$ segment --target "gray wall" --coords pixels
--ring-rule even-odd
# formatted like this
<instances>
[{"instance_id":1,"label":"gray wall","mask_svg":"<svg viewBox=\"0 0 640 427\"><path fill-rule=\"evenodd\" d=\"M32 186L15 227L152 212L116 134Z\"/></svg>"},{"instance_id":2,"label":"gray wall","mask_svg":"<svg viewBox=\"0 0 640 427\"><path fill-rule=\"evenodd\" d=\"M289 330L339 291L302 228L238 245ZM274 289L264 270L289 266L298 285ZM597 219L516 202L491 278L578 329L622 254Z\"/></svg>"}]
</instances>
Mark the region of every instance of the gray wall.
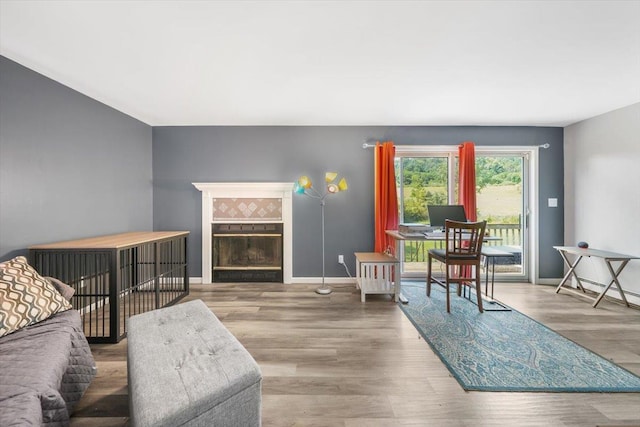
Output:
<instances>
[{"instance_id":1,"label":"gray wall","mask_svg":"<svg viewBox=\"0 0 640 427\"><path fill-rule=\"evenodd\" d=\"M147 125L1 56L0 57L0 261L27 252L28 245L136 230L152 230L152 128Z\"/></svg>"},{"instance_id":2,"label":"gray wall","mask_svg":"<svg viewBox=\"0 0 640 427\"><path fill-rule=\"evenodd\" d=\"M370 251L373 247L373 150L362 150L362 143L368 139L391 139L398 145L453 145L469 139L482 146L532 146L549 143L551 148L540 151L539 201L540 205L540 278L562 277L562 261L552 246L563 243L563 128L508 127L245 127L153 127L154 230L187 230L191 232L189 248L190 275L199 277L201 270L201 193L192 186L191 182L282 182L295 181L302 173L317 181L323 178L325 171L335 171L348 178L349 192L328 198L326 209L326 277L343 277L347 273L335 262L338 254L343 254L353 273L354 251ZM321 252L320 209L317 201L303 196L293 196L293 277L321 277ZM545 208L548 197L558 197L560 207L555 209Z\"/></svg>"},{"instance_id":3,"label":"gray wall","mask_svg":"<svg viewBox=\"0 0 640 427\"><path fill-rule=\"evenodd\" d=\"M344 269L335 262L338 254L344 254L347 265L354 266L353 251L370 251L373 246L373 151L361 149L363 141L370 139L393 139L397 145L448 145L470 140L484 146L552 144L550 149L540 151L540 277L555 278L562 275L562 263L552 246L563 243L563 209L545 208L547 198L556 196L563 207L563 130L559 128L509 127L163 127L153 128L0 56L0 261L25 252L28 245L135 230L190 230L190 275L199 276L201 269L201 194L192 186L191 182L268 181L294 181L303 173L318 181L328 170L339 172L349 180L349 192L328 199L326 210L327 277L345 277ZM317 200L295 196L294 202L294 277L317 277L321 275L320 210Z\"/></svg>"}]
</instances>

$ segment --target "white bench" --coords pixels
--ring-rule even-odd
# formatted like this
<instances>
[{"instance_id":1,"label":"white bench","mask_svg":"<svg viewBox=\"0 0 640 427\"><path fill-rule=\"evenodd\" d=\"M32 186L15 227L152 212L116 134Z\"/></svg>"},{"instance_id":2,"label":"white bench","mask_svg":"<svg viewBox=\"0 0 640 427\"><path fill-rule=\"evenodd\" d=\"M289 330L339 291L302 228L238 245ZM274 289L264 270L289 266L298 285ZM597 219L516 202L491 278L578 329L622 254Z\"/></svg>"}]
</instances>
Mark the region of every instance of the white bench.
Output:
<instances>
[{"instance_id":1,"label":"white bench","mask_svg":"<svg viewBox=\"0 0 640 427\"><path fill-rule=\"evenodd\" d=\"M387 294L394 295L396 303L399 299L401 289L399 265L399 260L391 256L382 253L362 252L355 252L356 264L356 285L361 291L361 302L365 302L367 294Z\"/></svg>"},{"instance_id":2,"label":"white bench","mask_svg":"<svg viewBox=\"0 0 640 427\"><path fill-rule=\"evenodd\" d=\"M225 427L261 425L261 372L255 360L241 344L224 326L200 299L137 315L128 319L128 366L130 413L131 425L140 427L207 426Z\"/></svg>"}]
</instances>

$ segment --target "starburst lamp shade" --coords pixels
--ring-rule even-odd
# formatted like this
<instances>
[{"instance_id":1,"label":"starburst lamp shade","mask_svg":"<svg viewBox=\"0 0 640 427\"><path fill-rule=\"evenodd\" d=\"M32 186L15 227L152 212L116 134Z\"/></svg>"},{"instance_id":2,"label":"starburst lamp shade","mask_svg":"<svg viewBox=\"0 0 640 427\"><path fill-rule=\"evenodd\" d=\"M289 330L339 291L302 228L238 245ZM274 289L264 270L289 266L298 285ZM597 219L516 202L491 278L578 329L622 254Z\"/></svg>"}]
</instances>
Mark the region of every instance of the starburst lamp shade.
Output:
<instances>
[{"instance_id":1,"label":"starburst lamp shade","mask_svg":"<svg viewBox=\"0 0 640 427\"><path fill-rule=\"evenodd\" d=\"M346 180L343 176L337 183L335 181L338 176L337 172L328 172L325 174L326 192L331 194L348 190L348 185ZM323 197L313 186L311 179L307 175L302 175L294 184L293 192L297 194L303 194L312 195L309 193L315 193L318 198L322 198Z\"/></svg>"},{"instance_id":2,"label":"starburst lamp shade","mask_svg":"<svg viewBox=\"0 0 640 427\"><path fill-rule=\"evenodd\" d=\"M343 177L336 183L339 174L335 172L327 172L325 175L325 188L323 194L314 188L311 179L305 175L301 176L294 184L293 192L297 194L302 194L320 200L322 216L322 286L315 291L324 295L332 293L332 289L325 285L325 223L324 216L325 198L330 194L346 191L348 187L346 179Z\"/></svg>"}]
</instances>

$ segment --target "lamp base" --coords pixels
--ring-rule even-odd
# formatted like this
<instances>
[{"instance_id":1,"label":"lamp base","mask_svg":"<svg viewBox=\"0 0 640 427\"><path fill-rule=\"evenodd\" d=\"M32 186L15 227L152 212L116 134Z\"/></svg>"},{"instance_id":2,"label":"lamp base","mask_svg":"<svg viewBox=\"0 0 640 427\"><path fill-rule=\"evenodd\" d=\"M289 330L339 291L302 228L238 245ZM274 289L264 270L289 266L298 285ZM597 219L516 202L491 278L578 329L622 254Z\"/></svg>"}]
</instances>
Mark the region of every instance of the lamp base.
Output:
<instances>
[{"instance_id":1,"label":"lamp base","mask_svg":"<svg viewBox=\"0 0 640 427\"><path fill-rule=\"evenodd\" d=\"M327 286L328 287L321 287L316 289L315 292L322 295L327 295L333 292L331 288Z\"/></svg>"}]
</instances>

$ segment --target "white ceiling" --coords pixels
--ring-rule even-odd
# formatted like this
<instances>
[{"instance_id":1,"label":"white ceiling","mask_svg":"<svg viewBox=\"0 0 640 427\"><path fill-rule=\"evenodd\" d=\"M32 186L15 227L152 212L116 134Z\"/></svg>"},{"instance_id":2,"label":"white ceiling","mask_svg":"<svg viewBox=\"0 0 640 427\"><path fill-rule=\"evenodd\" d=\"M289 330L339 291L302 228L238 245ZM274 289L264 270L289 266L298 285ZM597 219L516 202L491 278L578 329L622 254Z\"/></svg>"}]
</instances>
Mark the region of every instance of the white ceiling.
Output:
<instances>
[{"instance_id":1,"label":"white ceiling","mask_svg":"<svg viewBox=\"0 0 640 427\"><path fill-rule=\"evenodd\" d=\"M563 126L625 106L640 102L640 1L189 1L0 1L0 54L151 125L508 125Z\"/></svg>"}]
</instances>

